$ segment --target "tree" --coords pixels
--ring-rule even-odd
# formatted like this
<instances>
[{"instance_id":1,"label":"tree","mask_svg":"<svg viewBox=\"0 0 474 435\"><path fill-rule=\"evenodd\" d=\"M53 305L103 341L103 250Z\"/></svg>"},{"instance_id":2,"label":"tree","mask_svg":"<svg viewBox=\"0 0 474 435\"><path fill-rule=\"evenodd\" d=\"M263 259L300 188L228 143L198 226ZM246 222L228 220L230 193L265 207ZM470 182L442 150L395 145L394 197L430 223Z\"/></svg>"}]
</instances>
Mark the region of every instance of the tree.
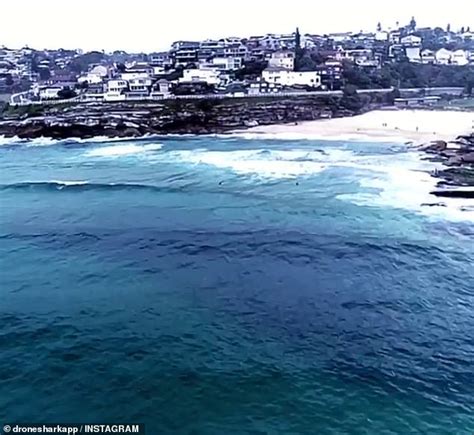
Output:
<instances>
[{"instance_id":1,"label":"tree","mask_svg":"<svg viewBox=\"0 0 474 435\"><path fill-rule=\"evenodd\" d=\"M257 61L248 61L244 63L243 68L235 72L236 79L240 80L249 79L253 79L261 76L263 70L267 67L268 63L265 61Z\"/></svg>"},{"instance_id":2,"label":"tree","mask_svg":"<svg viewBox=\"0 0 474 435\"><path fill-rule=\"evenodd\" d=\"M382 26L380 22L378 22L377 26L377 30L378 32L382 31Z\"/></svg>"},{"instance_id":3,"label":"tree","mask_svg":"<svg viewBox=\"0 0 474 435\"><path fill-rule=\"evenodd\" d=\"M466 95L470 97L473 95L474 81L474 76L472 73L467 79L466 83L465 90Z\"/></svg>"},{"instance_id":4,"label":"tree","mask_svg":"<svg viewBox=\"0 0 474 435\"><path fill-rule=\"evenodd\" d=\"M303 50L301 46L301 38L299 30L299 28L296 28L295 39L295 63L294 61L295 70L299 70L301 62L301 60L303 56Z\"/></svg>"},{"instance_id":5,"label":"tree","mask_svg":"<svg viewBox=\"0 0 474 435\"><path fill-rule=\"evenodd\" d=\"M451 32L451 25L448 23L447 25L446 32L449 33Z\"/></svg>"},{"instance_id":6,"label":"tree","mask_svg":"<svg viewBox=\"0 0 474 435\"><path fill-rule=\"evenodd\" d=\"M77 95L75 91L70 89L71 88L67 87L58 92L58 98L63 99L68 99L76 97Z\"/></svg>"},{"instance_id":7,"label":"tree","mask_svg":"<svg viewBox=\"0 0 474 435\"><path fill-rule=\"evenodd\" d=\"M416 29L417 24L415 19L413 16L410 22L409 27L411 31L415 31Z\"/></svg>"},{"instance_id":8,"label":"tree","mask_svg":"<svg viewBox=\"0 0 474 435\"><path fill-rule=\"evenodd\" d=\"M295 36L295 48L296 50L300 50L301 48L301 38L298 26L296 29Z\"/></svg>"},{"instance_id":9,"label":"tree","mask_svg":"<svg viewBox=\"0 0 474 435\"><path fill-rule=\"evenodd\" d=\"M87 90L89 87L89 83L86 79L85 81L78 83L75 86L76 89L85 90Z\"/></svg>"},{"instance_id":10,"label":"tree","mask_svg":"<svg viewBox=\"0 0 474 435\"><path fill-rule=\"evenodd\" d=\"M39 71L40 80L45 81L50 79L51 75L49 68L39 68L38 73Z\"/></svg>"},{"instance_id":11,"label":"tree","mask_svg":"<svg viewBox=\"0 0 474 435\"><path fill-rule=\"evenodd\" d=\"M346 109L357 112L363 107L363 103L359 95L355 86L351 85L346 85L343 90L343 96L341 99L341 103Z\"/></svg>"},{"instance_id":12,"label":"tree","mask_svg":"<svg viewBox=\"0 0 474 435\"><path fill-rule=\"evenodd\" d=\"M105 57L104 53L94 51L78 56L73 59L69 65L70 68L73 72L80 73L84 72L88 70L90 64L97 64L102 62Z\"/></svg>"}]
</instances>

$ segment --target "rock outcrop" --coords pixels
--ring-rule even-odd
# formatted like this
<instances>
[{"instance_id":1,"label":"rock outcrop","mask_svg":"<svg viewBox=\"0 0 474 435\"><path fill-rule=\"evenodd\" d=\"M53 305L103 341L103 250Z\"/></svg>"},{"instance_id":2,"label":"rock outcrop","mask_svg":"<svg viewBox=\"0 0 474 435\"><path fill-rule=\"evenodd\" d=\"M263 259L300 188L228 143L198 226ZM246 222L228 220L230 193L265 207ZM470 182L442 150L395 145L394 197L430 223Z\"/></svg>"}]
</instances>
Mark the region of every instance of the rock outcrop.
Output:
<instances>
[{"instance_id":1,"label":"rock outcrop","mask_svg":"<svg viewBox=\"0 0 474 435\"><path fill-rule=\"evenodd\" d=\"M474 187L474 134L459 136L453 143L455 146L450 148L450 145L443 141L436 141L429 145L421 148L431 155L430 159L435 159L442 162L447 168L436 172L432 175L439 178L438 187L443 188L449 187L450 189L433 191L432 194L439 197L447 197L470 198L474 198L474 190L465 189L453 190L452 187Z\"/></svg>"},{"instance_id":2,"label":"rock outcrop","mask_svg":"<svg viewBox=\"0 0 474 435\"><path fill-rule=\"evenodd\" d=\"M312 120L321 118L349 116L358 113L345 108L341 98L321 96L299 96L282 98L202 99L179 99L160 102L130 102L77 104L67 107L44 106L24 107L17 108L14 114L0 122L0 134L9 137L31 138L46 137L61 139L74 137L89 138L96 136L119 137L134 137L150 134L184 133L193 134L220 133L235 129L259 125ZM362 110L371 108L369 100Z\"/></svg>"}]
</instances>

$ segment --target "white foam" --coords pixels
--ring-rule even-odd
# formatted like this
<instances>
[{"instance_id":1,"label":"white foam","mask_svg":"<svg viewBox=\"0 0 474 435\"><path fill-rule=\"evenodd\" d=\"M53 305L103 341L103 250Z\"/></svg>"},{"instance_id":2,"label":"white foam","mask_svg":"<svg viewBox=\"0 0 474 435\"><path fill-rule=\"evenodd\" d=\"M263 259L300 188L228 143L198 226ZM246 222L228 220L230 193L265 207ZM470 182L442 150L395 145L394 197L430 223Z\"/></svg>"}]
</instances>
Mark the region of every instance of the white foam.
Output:
<instances>
[{"instance_id":1,"label":"white foam","mask_svg":"<svg viewBox=\"0 0 474 435\"><path fill-rule=\"evenodd\" d=\"M363 192L351 194L338 195L339 199L346 200L359 205L370 206L388 207L404 209L435 218L441 218L456 221L474 221L474 200L461 198L438 198L430 193L436 189L437 179L431 176L432 171L443 169L442 164L422 160L423 155L416 152L409 152L401 154L361 159L355 162L348 162L342 165L369 171L358 180L361 187L373 189L373 192Z\"/></svg>"},{"instance_id":2,"label":"white foam","mask_svg":"<svg viewBox=\"0 0 474 435\"><path fill-rule=\"evenodd\" d=\"M121 145L115 145L103 147L96 148L89 150L84 154L88 157L117 157L148 152L160 150L163 146L160 144L138 145L132 144L125 144Z\"/></svg>"},{"instance_id":3,"label":"white foam","mask_svg":"<svg viewBox=\"0 0 474 435\"><path fill-rule=\"evenodd\" d=\"M322 152L307 150L265 150L261 149L253 150L223 151L211 151L202 150L182 151L172 151L166 154L166 159L184 162L196 165L202 164L222 168L229 169L239 174L247 174L267 178L294 178L300 176L315 174L324 170L326 166L325 162L332 159ZM337 154L347 154L348 152L341 150L333 150ZM333 160L338 159L334 155Z\"/></svg>"},{"instance_id":4,"label":"white foam","mask_svg":"<svg viewBox=\"0 0 474 435\"><path fill-rule=\"evenodd\" d=\"M289 132L247 132L243 131L224 134L213 135L213 137L221 138L225 139L234 138L246 140L264 140L287 141L315 141L319 140L338 141L366 142L389 143L400 143L411 142L410 139L401 135L392 136L382 135L376 135L360 133L349 133L345 134L335 133L329 133Z\"/></svg>"},{"instance_id":5,"label":"white foam","mask_svg":"<svg viewBox=\"0 0 474 435\"><path fill-rule=\"evenodd\" d=\"M29 147L44 146L49 146L67 143L105 143L123 142L143 139L152 137L149 134L139 138L124 138L116 137L112 138L105 136L97 136L90 138L79 138L73 137L65 139L54 139L46 137L42 137L30 139L22 139L17 136L8 138L2 135L0 138L0 146L21 145L25 145Z\"/></svg>"},{"instance_id":6,"label":"white foam","mask_svg":"<svg viewBox=\"0 0 474 435\"><path fill-rule=\"evenodd\" d=\"M196 150L176 151L160 154L159 161L184 162L195 165L205 165L231 170L235 173L273 179L290 179L298 177L315 175L328 168L349 168L355 171L352 175L354 182L359 184L364 191L353 194L342 194L337 197L342 200L365 206L386 207L404 209L431 217L459 221L474 221L474 200L458 198L437 198L431 194L439 180L431 176L432 172L443 168L442 164L423 160L426 155L414 150L393 154L358 155L350 151L333 148L326 148L322 151L303 149L287 150L266 150L262 149L225 151Z\"/></svg>"},{"instance_id":7,"label":"white foam","mask_svg":"<svg viewBox=\"0 0 474 435\"><path fill-rule=\"evenodd\" d=\"M61 185L66 186L85 185L89 184L88 183L88 181L77 181L59 180L51 180L47 182Z\"/></svg>"}]
</instances>

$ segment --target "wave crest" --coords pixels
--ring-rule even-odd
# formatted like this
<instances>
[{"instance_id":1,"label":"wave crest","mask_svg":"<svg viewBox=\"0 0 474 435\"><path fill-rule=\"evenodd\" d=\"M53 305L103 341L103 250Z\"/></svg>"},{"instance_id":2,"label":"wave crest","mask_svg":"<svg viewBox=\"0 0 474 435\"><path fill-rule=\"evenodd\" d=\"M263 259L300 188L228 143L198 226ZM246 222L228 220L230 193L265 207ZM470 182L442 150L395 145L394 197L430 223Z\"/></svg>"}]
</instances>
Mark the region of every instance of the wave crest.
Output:
<instances>
[{"instance_id":1,"label":"wave crest","mask_svg":"<svg viewBox=\"0 0 474 435\"><path fill-rule=\"evenodd\" d=\"M0 185L0 190L21 190L44 191L60 191L64 190L71 191L108 190L135 190L139 189L154 190L162 190L156 186L136 183L97 183L85 181L68 181L53 180L49 181L30 181L8 184Z\"/></svg>"}]
</instances>

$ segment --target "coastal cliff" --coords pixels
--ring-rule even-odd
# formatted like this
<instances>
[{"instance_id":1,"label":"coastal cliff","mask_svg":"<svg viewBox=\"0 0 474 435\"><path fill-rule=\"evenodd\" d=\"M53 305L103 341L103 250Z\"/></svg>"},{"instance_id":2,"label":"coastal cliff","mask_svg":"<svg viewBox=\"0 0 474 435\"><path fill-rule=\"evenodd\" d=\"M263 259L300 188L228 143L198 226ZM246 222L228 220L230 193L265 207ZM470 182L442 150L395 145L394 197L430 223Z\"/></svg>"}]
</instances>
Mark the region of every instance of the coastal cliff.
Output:
<instances>
[{"instance_id":1,"label":"coastal cliff","mask_svg":"<svg viewBox=\"0 0 474 435\"><path fill-rule=\"evenodd\" d=\"M40 137L49 137L55 139L76 138L90 138L95 136L118 137L136 137L148 134L199 134L220 133L235 129L263 125L313 120L325 118L351 116L387 103L390 98L389 94L354 96L312 96L209 99L178 99L159 102L131 102L77 104L63 107L55 106L36 106L12 108L6 111L0 124L0 135L28 139Z\"/></svg>"}]
</instances>

